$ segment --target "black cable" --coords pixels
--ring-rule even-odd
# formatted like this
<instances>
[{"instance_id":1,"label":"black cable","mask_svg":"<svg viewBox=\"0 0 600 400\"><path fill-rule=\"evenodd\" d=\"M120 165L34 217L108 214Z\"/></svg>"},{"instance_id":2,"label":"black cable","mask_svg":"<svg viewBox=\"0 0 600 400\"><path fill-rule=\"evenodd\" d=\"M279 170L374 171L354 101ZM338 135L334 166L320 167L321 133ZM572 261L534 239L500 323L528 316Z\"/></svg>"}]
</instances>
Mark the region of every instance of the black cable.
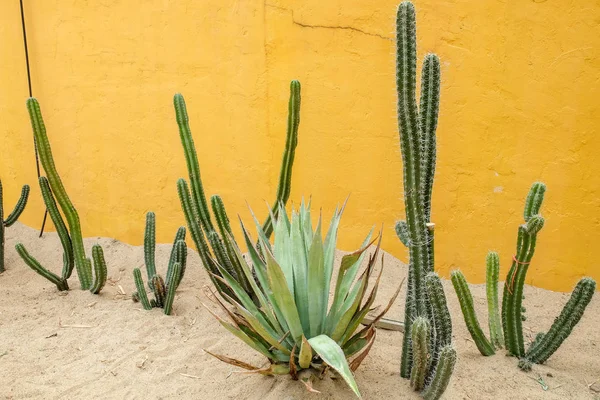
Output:
<instances>
[{"instance_id":1,"label":"black cable","mask_svg":"<svg viewBox=\"0 0 600 400\"><path fill-rule=\"evenodd\" d=\"M26 64L28 84L29 93L29 97L33 97L32 92L31 76L29 58L27 40L25 21L24 13L23 0L20 0L20 6L23 37ZM34 135L34 150L36 162L37 173L38 181L41 175L40 171L39 158L37 150L37 146L36 141ZM45 225L47 218L47 208L44 213L42 224L40 231L39 237L42 237L44 230Z\"/></svg>"}]
</instances>

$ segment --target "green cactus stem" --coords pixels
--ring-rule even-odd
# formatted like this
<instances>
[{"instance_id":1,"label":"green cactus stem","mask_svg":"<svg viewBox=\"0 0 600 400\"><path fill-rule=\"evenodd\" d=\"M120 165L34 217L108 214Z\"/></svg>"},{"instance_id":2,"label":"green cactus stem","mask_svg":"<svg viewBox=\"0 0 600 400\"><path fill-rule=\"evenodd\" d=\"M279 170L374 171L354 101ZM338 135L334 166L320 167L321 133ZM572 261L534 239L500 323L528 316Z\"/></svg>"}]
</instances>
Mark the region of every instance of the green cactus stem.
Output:
<instances>
[{"instance_id":1,"label":"green cactus stem","mask_svg":"<svg viewBox=\"0 0 600 400\"><path fill-rule=\"evenodd\" d=\"M74 206L68 196L64 186L55 166L49 141L38 101L34 98L27 99L27 106L34 134L36 146L42 166L47 176L50 188L67 220L74 255L75 265L77 269L79 281L82 289L86 290L92 288L92 267L91 262L86 256L84 248L79 216Z\"/></svg>"},{"instance_id":2,"label":"green cactus stem","mask_svg":"<svg viewBox=\"0 0 600 400\"><path fill-rule=\"evenodd\" d=\"M450 344L441 349L437 366L433 379L428 386L423 392L422 395L425 400L437 400L441 398L448 385L455 366L457 357L455 349Z\"/></svg>"},{"instance_id":3,"label":"green cactus stem","mask_svg":"<svg viewBox=\"0 0 600 400\"><path fill-rule=\"evenodd\" d=\"M504 341L502 330L502 325L499 312L498 299L498 284L500 264L499 263L499 256L497 252L489 252L486 258L486 292L488 307L488 321L491 344L497 349L502 348Z\"/></svg>"},{"instance_id":4,"label":"green cactus stem","mask_svg":"<svg viewBox=\"0 0 600 400\"><path fill-rule=\"evenodd\" d=\"M408 228L406 221L398 221L395 226L395 229L397 236L400 240L406 247L410 247L410 242Z\"/></svg>"},{"instance_id":5,"label":"green cactus stem","mask_svg":"<svg viewBox=\"0 0 600 400\"><path fill-rule=\"evenodd\" d=\"M592 278L586 277L579 281L573 291L569 300L546 334L538 335L534 342L528 350L519 366L525 370L530 369L532 364L542 364L560 347L563 342L571 333L573 329L582 317L587 306L595 293L596 283Z\"/></svg>"},{"instance_id":6,"label":"green cactus stem","mask_svg":"<svg viewBox=\"0 0 600 400\"><path fill-rule=\"evenodd\" d=\"M433 343L432 354L434 355L428 377L431 376L435 370L441 349L446 346L451 344L452 340L452 326L451 317L449 312L443 287L438 274L434 272L429 272L425 278L425 283L429 301L431 306L432 324L434 333L433 338Z\"/></svg>"},{"instance_id":7,"label":"green cactus stem","mask_svg":"<svg viewBox=\"0 0 600 400\"><path fill-rule=\"evenodd\" d=\"M411 327L411 332L413 351L413 361L410 379L412 388L416 391L420 391L424 388L426 375L430 365L430 358L429 347L431 330L429 322L425 317L418 317L413 323Z\"/></svg>"},{"instance_id":8,"label":"green cactus stem","mask_svg":"<svg viewBox=\"0 0 600 400\"><path fill-rule=\"evenodd\" d=\"M104 254L101 246L96 244L92 249L92 255L94 263L95 275L95 280L93 285L90 291L94 294L99 294L106 282L107 276L107 268L106 263L104 258Z\"/></svg>"},{"instance_id":9,"label":"green cactus stem","mask_svg":"<svg viewBox=\"0 0 600 400\"><path fill-rule=\"evenodd\" d=\"M30 190L29 184L22 187L21 195L13 210L6 219L4 219L3 200L3 194L2 183L0 179L0 273L5 272L4 259L5 237L5 228L9 227L15 223L25 208Z\"/></svg>"},{"instance_id":10,"label":"green cactus stem","mask_svg":"<svg viewBox=\"0 0 600 400\"><path fill-rule=\"evenodd\" d=\"M300 120L301 90L301 86L300 82L296 80L292 80L290 84L290 95L288 105L288 113L286 142L283 156L275 202L273 204L272 211L267 217L263 225L263 229L268 239L272 233L273 227L271 216L278 217L279 208L279 204L286 204L289 198L291 191L291 186L292 170L298 139L298 132Z\"/></svg>"},{"instance_id":11,"label":"green cactus stem","mask_svg":"<svg viewBox=\"0 0 600 400\"><path fill-rule=\"evenodd\" d=\"M46 269L34 258L30 255L22 244L18 243L15 247L17 252L20 256L30 268L56 285L59 291L65 291L69 290L67 280L62 278L50 271Z\"/></svg>"},{"instance_id":12,"label":"green cactus stem","mask_svg":"<svg viewBox=\"0 0 600 400\"><path fill-rule=\"evenodd\" d=\"M518 230L516 254L513 258L513 262L506 279L502 305L502 321L505 346L509 354L519 357L523 357L525 353L524 342L522 330L522 303L525 278L534 253L538 234L543 224L543 219L539 214L546 188L542 182L535 182L530 189L525 203L524 214L525 224L520 226Z\"/></svg>"},{"instance_id":13,"label":"green cactus stem","mask_svg":"<svg viewBox=\"0 0 600 400\"><path fill-rule=\"evenodd\" d=\"M166 315L170 315L172 311L172 308L177 287L177 282L180 281L182 269L180 264L177 261L173 266L173 271L170 278L167 282L167 291L164 306L164 312Z\"/></svg>"},{"instance_id":14,"label":"green cactus stem","mask_svg":"<svg viewBox=\"0 0 600 400\"><path fill-rule=\"evenodd\" d=\"M489 356L495 354L494 346L489 341L483 332L479 324L474 308L473 299L465 277L459 270L456 270L451 273L451 280L459 300L464 319L468 329L477 347L483 356Z\"/></svg>"},{"instance_id":15,"label":"green cactus stem","mask_svg":"<svg viewBox=\"0 0 600 400\"><path fill-rule=\"evenodd\" d=\"M151 310L152 306L148 299L145 287L143 281L141 272L139 268L136 268L133 270L134 280L137 290L137 298L141 303L145 310Z\"/></svg>"},{"instance_id":16,"label":"green cactus stem","mask_svg":"<svg viewBox=\"0 0 600 400\"><path fill-rule=\"evenodd\" d=\"M155 249L156 245L155 238L155 230L156 232L155 223L156 225L154 212L151 211L146 214L146 221L144 239L144 256L148 280L149 289L153 290L152 283L152 277L156 275L155 256Z\"/></svg>"},{"instance_id":17,"label":"green cactus stem","mask_svg":"<svg viewBox=\"0 0 600 400\"><path fill-rule=\"evenodd\" d=\"M185 272L187 255L187 248L186 244L184 240L178 240L174 245L171 253L172 261L170 259L166 277L168 283L170 282L175 271L175 264L178 264L180 271L178 275L178 278L175 282L175 289L179 286Z\"/></svg>"}]
</instances>

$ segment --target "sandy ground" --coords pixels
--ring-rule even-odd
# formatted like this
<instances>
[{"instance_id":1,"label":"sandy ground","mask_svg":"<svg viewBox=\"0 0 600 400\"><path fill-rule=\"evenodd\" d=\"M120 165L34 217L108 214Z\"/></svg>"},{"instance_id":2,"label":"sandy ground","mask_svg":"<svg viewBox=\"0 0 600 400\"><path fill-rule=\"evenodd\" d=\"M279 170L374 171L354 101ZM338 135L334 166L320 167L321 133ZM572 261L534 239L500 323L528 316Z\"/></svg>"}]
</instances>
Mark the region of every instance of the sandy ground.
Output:
<instances>
[{"instance_id":1,"label":"sandy ground","mask_svg":"<svg viewBox=\"0 0 600 400\"><path fill-rule=\"evenodd\" d=\"M59 293L52 284L30 270L15 253L14 246L18 238L37 259L58 273L62 267L62 253L57 236L51 232L39 240L35 231L18 223L7 230L6 253L7 271L0 276L0 399L157 399L180 398L211 399L352 399L353 395L343 382L328 377L315 383L322 394L311 394L287 376L273 378L241 373L205 353L204 348L261 366L264 359L224 330L202 306L202 288L209 281L195 252L190 251L187 272L175 300L175 316L165 316L160 310L146 311L129 299L134 287L131 269L143 266L143 249L105 238L85 239L88 247L97 242L103 245L109 269L110 282L99 297L79 289L75 274L70 280L71 290L67 294ZM546 364L527 374L517 368L515 359L500 354L483 358L470 340L455 295L448 282L444 282L453 318L455 343L459 354L458 364L445 399L600 399L600 383L591 384L600 379L600 296L595 297L582 320L571 336ZM379 330L377 340L371 352L355 375L364 399L419 398L411 390L407 381L399 377L399 364L402 333ZM525 324L528 340L537 332L548 328L569 296L564 294L526 287L528 320ZM386 254L386 268L377 303L385 303L406 273L406 265ZM481 323L487 328L485 294L483 286L473 286ZM164 273L170 245L158 245L157 250L157 268ZM403 299L402 295L387 317L402 319ZM536 381L540 376L548 386L547 391Z\"/></svg>"}]
</instances>

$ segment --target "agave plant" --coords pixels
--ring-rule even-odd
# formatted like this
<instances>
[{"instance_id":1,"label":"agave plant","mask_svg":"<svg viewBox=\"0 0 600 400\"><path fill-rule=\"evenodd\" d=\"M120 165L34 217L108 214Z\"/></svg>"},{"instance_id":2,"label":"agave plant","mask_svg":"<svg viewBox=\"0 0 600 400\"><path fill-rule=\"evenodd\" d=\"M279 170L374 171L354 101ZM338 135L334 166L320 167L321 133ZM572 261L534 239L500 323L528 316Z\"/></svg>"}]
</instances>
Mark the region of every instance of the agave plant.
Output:
<instances>
[{"instance_id":1,"label":"agave plant","mask_svg":"<svg viewBox=\"0 0 600 400\"><path fill-rule=\"evenodd\" d=\"M340 220L344 207L336 209L324 241L321 232L321 217L313 232L309 205L302 203L298 211L292 210L290 218L281 204L276 217L272 215L274 223L274 247L268 240L264 230L255 218L260 245L256 247L242 222L242 228L252 266L248 263L231 237L227 238L253 290L249 295L223 266L218 266L223 277L214 276L236 295L239 302L221 291L222 302L212 291L209 296L228 315L229 321L213 313L224 327L255 350L267 357L270 364L262 369L228 357L206 352L225 362L263 375L289 374L296 380L301 370L310 370L305 384L310 388L310 378L316 373L323 375L330 368L334 369L347 383L356 395L360 396L353 374L367 355L376 337L375 323L389 310L398 293L399 288L385 309L368 325L357 331L361 322L374 303L381 275L380 273L368 294L369 279L372 275L379 250L381 236L365 268L361 271L361 264L373 242L371 230L360 249L342 258L337 277L332 288L333 298L329 300L330 286L333 276L336 239Z\"/></svg>"}]
</instances>

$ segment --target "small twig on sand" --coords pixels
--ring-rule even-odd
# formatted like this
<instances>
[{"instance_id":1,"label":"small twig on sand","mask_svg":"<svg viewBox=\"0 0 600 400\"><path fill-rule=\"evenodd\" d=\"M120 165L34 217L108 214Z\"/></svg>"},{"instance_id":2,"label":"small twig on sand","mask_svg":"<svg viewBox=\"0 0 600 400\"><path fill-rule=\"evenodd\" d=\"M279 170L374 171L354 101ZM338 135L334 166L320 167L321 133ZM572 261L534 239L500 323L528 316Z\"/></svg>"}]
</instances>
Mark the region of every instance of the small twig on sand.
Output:
<instances>
[{"instance_id":1,"label":"small twig on sand","mask_svg":"<svg viewBox=\"0 0 600 400\"><path fill-rule=\"evenodd\" d=\"M180 375L186 377L196 379L202 379L198 376L196 376L183 373L180 373Z\"/></svg>"}]
</instances>

